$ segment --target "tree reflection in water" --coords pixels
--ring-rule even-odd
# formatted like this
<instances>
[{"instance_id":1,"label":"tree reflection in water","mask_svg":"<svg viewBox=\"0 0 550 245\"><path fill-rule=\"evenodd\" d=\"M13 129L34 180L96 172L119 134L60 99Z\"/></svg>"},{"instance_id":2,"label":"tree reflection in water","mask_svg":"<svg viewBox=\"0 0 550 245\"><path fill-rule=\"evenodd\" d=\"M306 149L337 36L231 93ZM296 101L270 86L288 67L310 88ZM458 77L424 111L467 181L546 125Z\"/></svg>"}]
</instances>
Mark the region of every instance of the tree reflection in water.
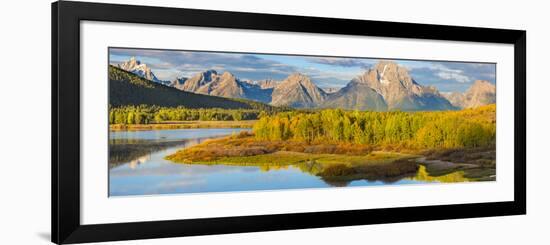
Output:
<instances>
[{"instance_id":1,"label":"tree reflection in water","mask_svg":"<svg viewBox=\"0 0 550 245\"><path fill-rule=\"evenodd\" d=\"M167 141L153 140L131 139L109 139L109 169L128 163L134 167L148 160L151 154L172 147L180 146L185 147L189 145L193 145L198 144L209 138L205 138Z\"/></svg>"}]
</instances>

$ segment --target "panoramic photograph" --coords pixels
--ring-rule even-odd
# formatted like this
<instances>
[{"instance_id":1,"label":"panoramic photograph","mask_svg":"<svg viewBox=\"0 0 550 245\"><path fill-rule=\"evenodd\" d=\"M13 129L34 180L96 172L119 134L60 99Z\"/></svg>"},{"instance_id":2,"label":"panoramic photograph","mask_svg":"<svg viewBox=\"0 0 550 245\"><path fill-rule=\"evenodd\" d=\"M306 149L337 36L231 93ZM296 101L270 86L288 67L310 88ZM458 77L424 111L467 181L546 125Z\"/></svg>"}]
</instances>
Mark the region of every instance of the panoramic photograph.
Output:
<instances>
[{"instance_id":1,"label":"panoramic photograph","mask_svg":"<svg viewBox=\"0 0 550 245\"><path fill-rule=\"evenodd\" d=\"M496 63L420 60L359 57L342 57L284 54L269 54L110 47L108 71L109 197L121 196L326 188L335 188L421 184L432 185L496 180Z\"/></svg>"}]
</instances>

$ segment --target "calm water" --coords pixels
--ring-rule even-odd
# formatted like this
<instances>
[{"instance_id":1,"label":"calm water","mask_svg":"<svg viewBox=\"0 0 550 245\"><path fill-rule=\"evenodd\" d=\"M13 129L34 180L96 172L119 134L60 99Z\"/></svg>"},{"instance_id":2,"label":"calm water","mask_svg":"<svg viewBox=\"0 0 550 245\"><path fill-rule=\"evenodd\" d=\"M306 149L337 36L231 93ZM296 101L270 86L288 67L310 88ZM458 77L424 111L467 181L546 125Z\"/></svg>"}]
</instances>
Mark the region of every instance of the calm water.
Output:
<instances>
[{"instance_id":1,"label":"calm water","mask_svg":"<svg viewBox=\"0 0 550 245\"><path fill-rule=\"evenodd\" d=\"M332 186L368 186L377 185L422 183L424 181L414 180L410 178L387 181L374 181L360 180L342 183L328 183L316 176L291 166L280 168L271 168L248 166L198 165L177 164L163 158L179 150L199 143L206 139L220 137L237 133L245 129L181 129L174 130L132 131L110 132L109 187L109 196L164 194L210 192L241 191L331 187Z\"/></svg>"}]
</instances>

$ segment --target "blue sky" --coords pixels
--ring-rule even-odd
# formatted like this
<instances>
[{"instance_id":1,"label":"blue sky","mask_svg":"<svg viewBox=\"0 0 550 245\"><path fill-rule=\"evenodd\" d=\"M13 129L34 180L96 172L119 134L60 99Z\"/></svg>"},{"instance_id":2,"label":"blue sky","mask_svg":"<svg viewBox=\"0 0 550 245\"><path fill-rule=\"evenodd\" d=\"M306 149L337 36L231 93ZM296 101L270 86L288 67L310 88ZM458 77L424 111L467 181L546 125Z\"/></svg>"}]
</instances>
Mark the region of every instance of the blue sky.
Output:
<instances>
[{"instance_id":1,"label":"blue sky","mask_svg":"<svg viewBox=\"0 0 550 245\"><path fill-rule=\"evenodd\" d=\"M313 82L322 88L333 87L343 87L353 78L365 72L370 67L382 59L358 58L343 58L316 56L277 55L265 54L239 53L207 52L163 50L139 49L127 49L111 48L109 54L109 63L114 64L121 63L133 57L148 65L160 80L172 80L177 77L190 77L202 71L213 68L219 72L229 71L242 80L258 80L269 79L282 80L292 73L299 72L310 76ZM454 91L463 92L476 80L487 80L492 83L496 83L496 64L457 62L431 61L420 61L392 59L396 63L407 68L415 81L420 84L426 86L433 85L443 92L450 92Z\"/></svg>"}]
</instances>

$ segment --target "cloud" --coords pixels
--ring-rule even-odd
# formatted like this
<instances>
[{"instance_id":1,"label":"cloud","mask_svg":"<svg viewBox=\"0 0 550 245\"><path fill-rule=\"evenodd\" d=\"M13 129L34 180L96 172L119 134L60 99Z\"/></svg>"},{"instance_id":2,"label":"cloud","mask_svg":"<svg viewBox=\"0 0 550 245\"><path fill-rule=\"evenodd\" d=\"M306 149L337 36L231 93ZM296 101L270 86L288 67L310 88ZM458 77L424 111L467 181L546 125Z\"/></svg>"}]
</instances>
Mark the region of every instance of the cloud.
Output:
<instances>
[{"instance_id":1,"label":"cloud","mask_svg":"<svg viewBox=\"0 0 550 245\"><path fill-rule=\"evenodd\" d=\"M146 62L157 74L158 70L166 70L161 73L165 76L170 73L174 76L192 76L195 74L208 69L214 69L220 71L228 71L234 73L239 77L248 77L255 80L266 79L266 74L271 74L273 79L282 79L292 73L297 71L296 67L281 63L276 61L260 58L254 55L235 53L209 52L173 51L169 50L151 50L129 49L111 49L110 54L114 56L125 57L135 56L139 59L146 59L152 62Z\"/></svg>"},{"instance_id":2,"label":"cloud","mask_svg":"<svg viewBox=\"0 0 550 245\"><path fill-rule=\"evenodd\" d=\"M472 82L476 80L487 80L493 83L496 83L495 79L496 77L496 64L488 63L477 63L455 62L441 62L440 64L445 68L441 71L450 71L455 74L463 75L469 78L468 82Z\"/></svg>"},{"instance_id":3,"label":"cloud","mask_svg":"<svg viewBox=\"0 0 550 245\"><path fill-rule=\"evenodd\" d=\"M163 62L159 63L153 63L147 64L150 68L155 69L170 69L172 68L172 64L171 64L167 62Z\"/></svg>"},{"instance_id":4,"label":"cloud","mask_svg":"<svg viewBox=\"0 0 550 245\"><path fill-rule=\"evenodd\" d=\"M322 87L343 87L352 79L379 61L379 59L346 58L272 55L260 55L240 53L193 51L163 50L135 49L120 49L112 48L110 52L110 62L114 63L122 61L132 56L136 57L151 67L159 79L172 80L177 77L190 77L208 69L214 69L220 72L228 71L234 74L240 79L257 80L269 79L282 80L292 73L299 72L310 76L315 83ZM487 80L496 84L496 64L458 62L399 60L393 60L400 65L407 68L415 81L426 86L432 85L443 91L464 91L476 80Z\"/></svg>"},{"instance_id":5,"label":"cloud","mask_svg":"<svg viewBox=\"0 0 550 245\"><path fill-rule=\"evenodd\" d=\"M435 63L428 67L431 69L435 71L435 75L440 78L447 80L455 80L456 82L463 83L467 83L471 82L471 78L467 75L466 75L462 69L453 69L448 67L443 64L439 63Z\"/></svg>"},{"instance_id":6,"label":"cloud","mask_svg":"<svg viewBox=\"0 0 550 245\"><path fill-rule=\"evenodd\" d=\"M367 67L371 65L372 63L367 61L371 61L366 59L344 58L322 57L317 57L313 58L313 57L308 59L310 62L320 64L336 66L347 67Z\"/></svg>"},{"instance_id":7,"label":"cloud","mask_svg":"<svg viewBox=\"0 0 550 245\"><path fill-rule=\"evenodd\" d=\"M460 72L440 71L436 73L437 76L443 79L450 80L454 80L460 83L468 83L472 80L467 76L463 75L462 72Z\"/></svg>"},{"instance_id":8,"label":"cloud","mask_svg":"<svg viewBox=\"0 0 550 245\"><path fill-rule=\"evenodd\" d=\"M492 83L496 83L496 65L488 63L476 63L456 62L418 61L408 61L407 64L411 69L411 75L417 82L423 85L433 85L442 91L464 91L471 86L471 83L476 80L487 80Z\"/></svg>"}]
</instances>

